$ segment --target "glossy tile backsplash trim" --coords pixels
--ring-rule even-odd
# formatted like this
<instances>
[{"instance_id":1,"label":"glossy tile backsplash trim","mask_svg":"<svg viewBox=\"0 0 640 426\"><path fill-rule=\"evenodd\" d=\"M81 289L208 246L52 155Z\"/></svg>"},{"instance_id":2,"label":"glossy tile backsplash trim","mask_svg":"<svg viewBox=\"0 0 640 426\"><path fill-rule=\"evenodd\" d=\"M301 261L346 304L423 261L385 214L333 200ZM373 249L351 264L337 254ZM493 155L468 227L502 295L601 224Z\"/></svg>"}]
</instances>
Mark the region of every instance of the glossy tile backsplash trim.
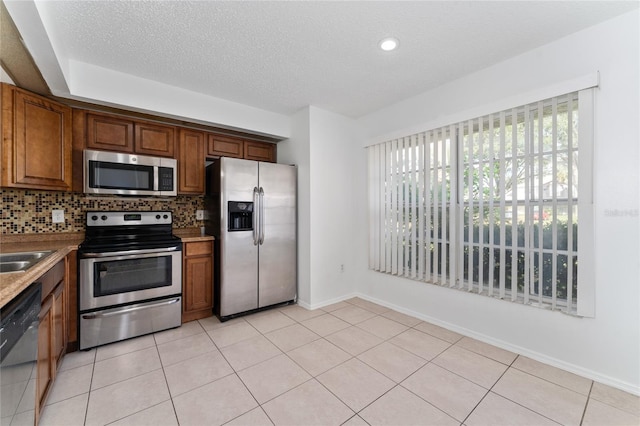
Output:
<instances>
[{"instance_id":1,"label":"glossy tile backsplash trim","mask_svg":"<svg viewBox=\"0 0 640 426\"><path fill-rule=\"evenodd\" d=\"M85 212L93 210L120 211L135 211L168 210L173 212L174 228L191 228L204 226L204 222L195 220L196 210L204 208L204 196L191 196L181 195L170 198L140 198L87 196L81 193L72 193L1 188L2 203L1 230L1 235L16 234L27 234L61 232L85 232ZM52 209L64 209L65 223L52 223L51 213Z\"/></svg>"}]
</instances>

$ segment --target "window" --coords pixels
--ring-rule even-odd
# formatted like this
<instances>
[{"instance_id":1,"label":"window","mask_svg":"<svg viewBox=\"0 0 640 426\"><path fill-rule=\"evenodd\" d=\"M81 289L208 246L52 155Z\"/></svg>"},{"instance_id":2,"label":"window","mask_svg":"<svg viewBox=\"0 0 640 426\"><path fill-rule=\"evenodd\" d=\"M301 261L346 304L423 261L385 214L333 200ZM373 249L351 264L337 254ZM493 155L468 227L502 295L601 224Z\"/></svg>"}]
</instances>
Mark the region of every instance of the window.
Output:
<instances>
[{"instance_id":1,"label":"window","mask_svg":"<svg viewBox=\"0 0 640 426\"><path fill-rule=\"evenodd\" d=\"M585 269L577 260L591 257L590 236L583 242L582 235L590 233L591 177L591 91L581 91L492 114L369 147L370 235L370 268L378 271L518 302L585 315L592 315L592 274L582 275ZM585 297L579 297L584 288Z\"/></svg>"}]
</instances>

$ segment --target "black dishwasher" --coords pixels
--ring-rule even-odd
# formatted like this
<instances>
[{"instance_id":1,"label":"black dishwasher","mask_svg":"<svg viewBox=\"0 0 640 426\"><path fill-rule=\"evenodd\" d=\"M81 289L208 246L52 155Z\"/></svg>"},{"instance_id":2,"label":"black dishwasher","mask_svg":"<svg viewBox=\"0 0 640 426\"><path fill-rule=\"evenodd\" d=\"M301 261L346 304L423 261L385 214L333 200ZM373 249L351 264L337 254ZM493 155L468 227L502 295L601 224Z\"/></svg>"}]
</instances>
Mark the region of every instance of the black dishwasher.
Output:
<instances>
[{"instance_id":1,"label":"black dishwasher","mask_svg":"<svg viewBox=\"0 0 640 426\"><path fill-rule=\"evenodd\" d=\"M0 380L0 401L2 401L2 411L0 419L0 426L15 424L35 424L36 369L38 338L38 319L41 302L41 284L35 282L0 310Z\"/></svg>"}]
</instances>

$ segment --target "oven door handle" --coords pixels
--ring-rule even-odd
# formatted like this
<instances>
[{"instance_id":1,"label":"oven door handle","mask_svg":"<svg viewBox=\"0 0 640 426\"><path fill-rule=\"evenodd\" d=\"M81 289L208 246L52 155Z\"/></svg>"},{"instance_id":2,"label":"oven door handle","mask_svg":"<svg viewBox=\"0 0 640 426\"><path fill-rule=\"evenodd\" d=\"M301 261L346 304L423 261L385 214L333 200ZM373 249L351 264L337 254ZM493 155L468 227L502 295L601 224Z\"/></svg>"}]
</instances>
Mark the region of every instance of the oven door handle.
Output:
<instances>
[{"instance_id":1,"label":"oven door handle","mask_svg":"<svg viewBox=\"0 0 640 426\"><path fill-rule=\"evenodd\" d=\"M98 258L119 256L136 255L144 254L163 253L177 251L179 247L169 247L165 248L154 249L140 250L133 250L114 252L86 252L81 254L81 257L86 258Z\"/></svg>"},{"instance_id":2,"label":"oven door handle","mask_svg":"<svg viewBox=\"0 0 640 426\"><path fill-rule=\"evenodd\" d=\"M109 312L84 314L82 316L83 319L97 319L120 315L141 310L174 304L180 301L180 298L174 298L170 300L146 304L138 305L128 308L113 310Z\"/></svg>"}]
</instances>

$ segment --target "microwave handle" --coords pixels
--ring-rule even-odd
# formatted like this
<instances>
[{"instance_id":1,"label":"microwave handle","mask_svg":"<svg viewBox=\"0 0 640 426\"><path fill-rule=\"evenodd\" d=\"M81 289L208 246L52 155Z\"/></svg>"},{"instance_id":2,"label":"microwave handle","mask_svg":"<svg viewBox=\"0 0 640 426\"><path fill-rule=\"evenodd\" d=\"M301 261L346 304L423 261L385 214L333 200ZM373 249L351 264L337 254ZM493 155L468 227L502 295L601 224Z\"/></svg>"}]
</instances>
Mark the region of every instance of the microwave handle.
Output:
<instances>
[{"instance_id":1,"label":"microwave handle","mask_svg":"<svg viewBox=\"0 0 640 426\"><path fill-rule=\"evenodd\" d=\"M154 174L153 185L154 191L159 191L159 176L160 170L159 166L154 166L153 169L153 176Z\"/></svg>"}]
</instances>

